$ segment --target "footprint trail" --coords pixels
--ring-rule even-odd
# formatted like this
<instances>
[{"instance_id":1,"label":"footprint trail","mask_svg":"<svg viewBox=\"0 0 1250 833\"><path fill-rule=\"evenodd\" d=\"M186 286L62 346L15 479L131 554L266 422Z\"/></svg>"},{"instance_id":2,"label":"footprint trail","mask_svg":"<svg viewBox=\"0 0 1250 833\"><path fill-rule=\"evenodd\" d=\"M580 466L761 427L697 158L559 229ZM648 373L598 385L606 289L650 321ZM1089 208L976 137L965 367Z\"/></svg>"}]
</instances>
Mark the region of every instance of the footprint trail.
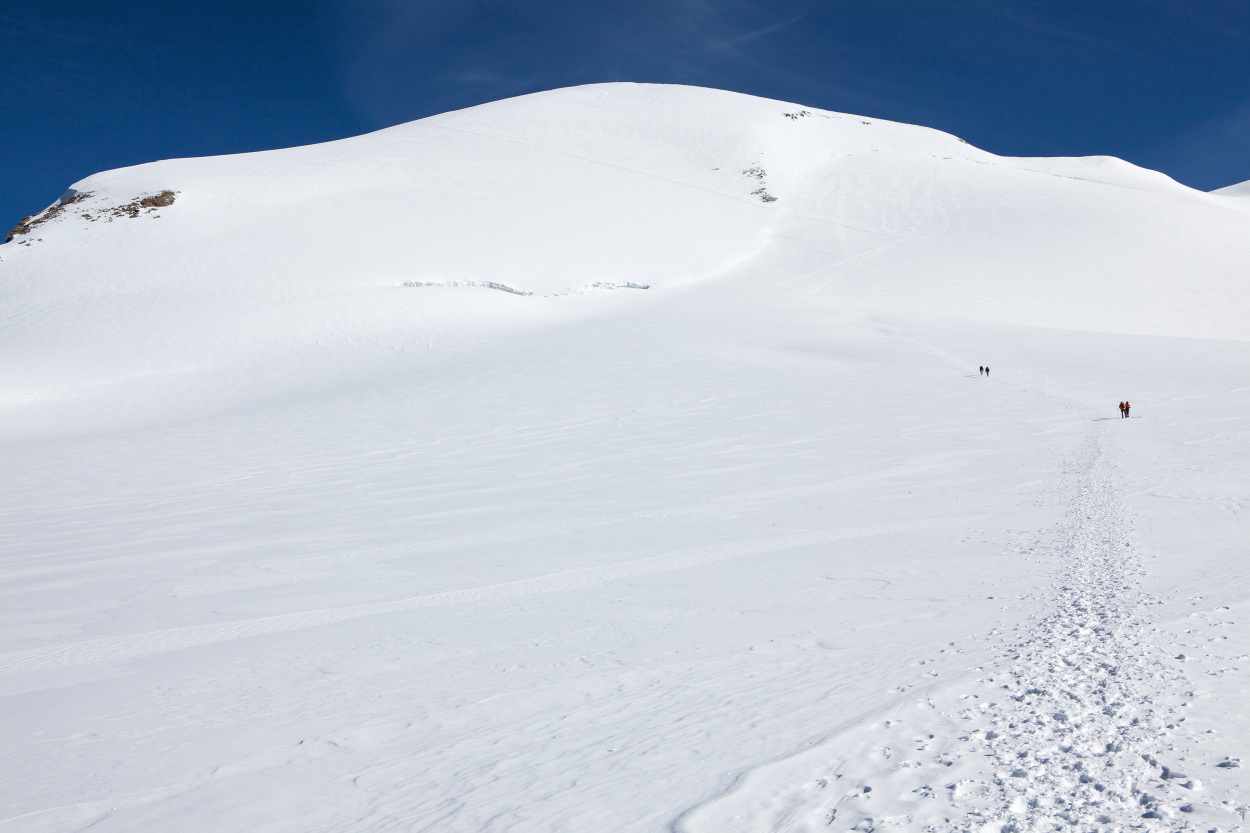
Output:
<instances>
[{"instance_id":1,"label":"footprint trail","mask_svg":"<svg viewBox=\"0 0 1250 833\"><path fill-rule=\"evenodd\" d=\"M1143 570L1130 542L1130 524L1119 496L1111 439L1099 431L1081 453L1075 472L1070 519L1051 544L1062 563L1056 583L1042 595L1037 616L1004 637L994 659L957 683L931 688L910 702L899 702L886 717L863 721L814 748L745 775L729 793L684 815L674 827L683 831L891 831L1033 833L1044 831L1241 831L1250 808L1231 798L1220 780L1241 763L1201 747L1212 736L1186 726L1185 712L1195 692L1175 661L1151 645L1146 613L1154 602L1142 591Z\"/></svg>"}]
</instances>

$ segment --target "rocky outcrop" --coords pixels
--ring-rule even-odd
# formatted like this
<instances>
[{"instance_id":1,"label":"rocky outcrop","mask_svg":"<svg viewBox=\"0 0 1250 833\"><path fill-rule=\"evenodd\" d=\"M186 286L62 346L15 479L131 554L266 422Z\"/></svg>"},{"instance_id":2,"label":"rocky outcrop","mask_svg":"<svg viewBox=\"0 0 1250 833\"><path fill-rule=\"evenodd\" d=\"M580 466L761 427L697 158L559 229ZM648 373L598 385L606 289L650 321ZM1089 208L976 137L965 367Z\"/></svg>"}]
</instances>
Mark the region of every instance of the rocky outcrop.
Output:
<instances>
[{"instance_id":1,"label":"rocky outcrop","mask_svg":"<svg viewBox=\"0 0 1250 833\"><path fill-rule=\"evenodd\" d=\"M114 218L125 217L136 218L142 214L173 205L178 192L171 190L164 190L156 194L139 197L126 204L114 206L105 206L81 211L80 216L88 221L95 221L103 217L110 221ZM63 215L69 207L86 201L96 195L90 192L74 192L38 214L27 216L6 236L5 243L11 242L15 237L28 235L39 226Z\"/></svg>"}]
</instances>

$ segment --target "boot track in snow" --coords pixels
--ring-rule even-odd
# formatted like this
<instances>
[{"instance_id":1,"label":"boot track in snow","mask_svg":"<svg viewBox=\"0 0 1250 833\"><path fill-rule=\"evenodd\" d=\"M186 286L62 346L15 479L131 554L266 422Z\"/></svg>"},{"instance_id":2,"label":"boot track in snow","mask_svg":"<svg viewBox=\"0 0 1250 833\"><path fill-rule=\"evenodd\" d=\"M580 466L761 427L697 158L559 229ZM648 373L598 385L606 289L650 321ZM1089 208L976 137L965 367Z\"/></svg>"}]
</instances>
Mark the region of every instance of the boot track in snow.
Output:
<instances>
[{"instance_id":1,"label":"boot track in snow","mask_svg":"<svg viewBox=\"0 0 1250 833\"><path fill-rule=\"evenodd\" d=\"M744 775L730 792L687 813L674 827L682 831L896 831L1034 833L1042 831L1241 830L1243 806L1207 795L1189 770L1183 731L1188 679L1165 664L1145 639L1143 571L1129 541L1129 521L1119 495L1112 439L1098 430L1080 454L1070 491L1075 494L1069 519L1052 544L1063 563L1057 580L1038 606L1042 612L1006 639L996 658L959 684L929 690L917 700L900 703L887 718L858 724L809 750Z\"/></svg>"}]
</instances>

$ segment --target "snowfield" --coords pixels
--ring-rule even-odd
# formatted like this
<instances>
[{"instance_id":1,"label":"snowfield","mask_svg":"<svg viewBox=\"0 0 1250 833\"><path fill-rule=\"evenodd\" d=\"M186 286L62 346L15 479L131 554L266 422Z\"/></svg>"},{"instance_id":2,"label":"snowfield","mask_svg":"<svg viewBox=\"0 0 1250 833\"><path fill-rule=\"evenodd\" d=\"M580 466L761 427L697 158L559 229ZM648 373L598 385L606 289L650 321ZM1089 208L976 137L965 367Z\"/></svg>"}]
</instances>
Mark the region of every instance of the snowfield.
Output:
<instances>
[{"instance_id":1,"label":"snowfield","mask_svg":"<svg viewBox=\"0 0 1250 833\"><path fill-rule=\"evenodd\" d=\"M613 83L524 96L315 147L141 165L83 179L0 249L0 488L0 831L673 831L1229 831L1250 829L1250 718L1250 214L1245 183L1207 195L1116 159L1000 158L933 130L707 89Z\"/></svg>"},{"instance_id":2,"label":"snowfield","mask_svg":"<svg viewBox=\"0 0 1250 833\"><path fill-rule=\"evenodd\" d=\"M1226 196L1250 196L1250 181L1246 181L1215 190L1210 193Z\"/></svg>"}]
</instances>

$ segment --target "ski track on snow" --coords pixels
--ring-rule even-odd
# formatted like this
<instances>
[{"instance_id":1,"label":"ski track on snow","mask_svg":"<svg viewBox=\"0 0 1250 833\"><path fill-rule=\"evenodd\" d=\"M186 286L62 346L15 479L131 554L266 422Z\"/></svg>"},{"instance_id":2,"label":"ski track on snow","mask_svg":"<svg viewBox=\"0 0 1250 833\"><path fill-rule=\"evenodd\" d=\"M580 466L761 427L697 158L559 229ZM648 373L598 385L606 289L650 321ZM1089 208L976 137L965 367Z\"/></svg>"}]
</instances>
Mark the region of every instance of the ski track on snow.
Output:
<instances>
[{"instance_id":1,"label":"ski track on snow","mask_svg":"<svg viewBox=\"0 0 1250 833\"><path fill-rule=\"evenodd\" d=\"M585 588L615 580L663 571L682 569L751 554L871 536L884 535L957 522L962 518L943 518L848 528L824 533L809 533L712 547L681 550L632 561L564 571L526 579L381 602L298 612L226 623L202 625L80 641L48 649L30 649L0 655L0 676L98 662L126 660L242 638L328 625L357 618L455 604L468 604Z\"/></svg>"},{"instance_id":2,"label":"ski track on snow","mask_svg":"<svg viewBox=\"0 0 1250 833\"><path fill-rule=\"evenodd\" d=\"M901 702L883 719L855 726L812 749L745 774L728 793L681 816L674 831L922 831L926 833L1167 830L1239 830L1249 808L1203 788L1202 779L1236 762L1211 763L1189 755L1184 712L1194 694L1189 680L1148 645L1144 607L1153 603L1140 589L1143 570L1128 539L1130 528L1115 471L1115 445L1104 429L1095 431L1079 462L1070 521L1053 546L1064 560L1058 580L1046 593L1039 615L1005 638L997 657L962 683L923 691L915 701Z\"/></svg>"}]
</instances>

